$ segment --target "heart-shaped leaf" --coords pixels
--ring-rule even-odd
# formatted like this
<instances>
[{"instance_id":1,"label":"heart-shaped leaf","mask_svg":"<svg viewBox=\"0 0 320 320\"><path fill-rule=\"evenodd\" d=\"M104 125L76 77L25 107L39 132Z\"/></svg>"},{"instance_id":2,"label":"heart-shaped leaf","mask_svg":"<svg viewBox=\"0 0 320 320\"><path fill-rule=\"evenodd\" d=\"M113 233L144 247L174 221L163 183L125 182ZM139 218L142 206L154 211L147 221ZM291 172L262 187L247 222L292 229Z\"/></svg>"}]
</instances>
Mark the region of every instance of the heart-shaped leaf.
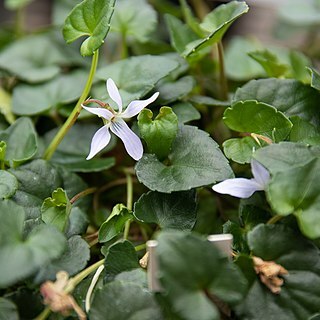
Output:
<instances>
[{"instance_id":1,"label":"heart-shaped leaf","mask_svg":"<svg viewBox=\"0 0 320 320\"><path fill-rule=\"evenodd\" d=\"M250 101L241 101L232 105L231 108L226 109L223 120L230 129L240 132L249 133L255 133L267 137L273 141L278 142L284 140L289 135L292 125L290 121L283 113L278 111L272 106L252 100Z\"/></svg>"},{"instance_id":2,"label":"heart-shaped leaf","mask_svg":"<svg viewBox=\"0 0 320 320\"><path fill-rule=\"evenodd\" d=\"M229 165L227 160L223 155L215 141L209 137L207 133L191 126L181 126L172 147L172 151L169 155L169 164L165 165L158 160L155 155L145 154L136 166L136 173L139 180L150 189L161 192L168 193L175 191L189 190L196 187L203 186L232 177L233 173Z\"/></svg>"},{"instance_id":3,"label":"heart-shaped leaf","mask_svg":"<svg viewBox=\"0 0 320 320\"><path fill-rule=\"evenodd\" d=\"M63 29L63 36L67 43L70 43L83 36L89 36L81 45L80 51L83 56L91 56L104 42L104 40L109 31L111 18L114 12L115 0L85 0L75 6L66 19Z\"/></svg>"},{"instance_id":4,"label":"heart-shaped leaf","mask_svg":"<svg viewBox=\"0 0 320 320\"><path fill-rule=\"evenodd\" d=\"M15 320L19 320L19 316L17 308L15 304L9 300L4 298L0 298L0 319L3 320L8 320L6 319Z\"/></svg>"},{"instance_id":5,"label":"heart-shaped leaf","mask_svg":"<svg viewBox=\"0 0 320 320\"><path fill-rule=\"evenodd\" d=\"M179 124L183 124L194 120L198 120L202 117L201 116L199 112L191 103L185 102L181 102L174 104L172 107L173 112L177 115Z\"/></svg>"},{"instance_id":6,"label":"heart-shaped leaf","mask_svg":"<svg viewBox=\"0 0 320 320\"><path fill-rule=\"evenodd\" d=\"M257 277L252 285L246 298L237 311L240 318L251 320L268 320L273 318L284 320L290 320L294 319L301 320L307 319L319 310L320 296L320 275L318 266L319 262L319 250L312 243L308 241L296 232L283 225L259 225L248 234L248 243L253 255L261 258L265 261L273 261L287 269L288 275L283 276L284 282L280 294L276 295L271 292Z\"/></svg>"},{"instance_id":7,"label":"heart-shaped leaf","mask_svg":"<svg viewBox=\"0 0 320 320\"><path fill-rule=\"evenodd\" d=\"M52 196L45 199L41 207L41 216L43 221L47 224L52 225L62 232L64 232L66 228L71 210L71 204L68 198L66 192L62 188L58 188L52 192Z\"/></svg>"},{"instance_id":8,"label":"heart-shaped leaf","mask_svg":"<svg viewBox=\"0 0 320 320\"><path fill-rule=\"evenodd\" d=\"M160 110L158 115L152 121L153 114L151 110L145 109L141 111L138 117L138 121L140 136L146 141L148 148L148 152L155 154L162 161L170 152L172 144L177 134L178 130L178 121L177 117L170 107L162 107Z\"/></svg>"},{"instance_id":9,"label":"heart-shaped leaf","mask_svg":"<svg viewBox=\"0 0 320 320\"><path fill-rule=\"evenodd\" d=\"M156 223L162 228L170 228L183 230L186 229L192 229L196 221L196 210L197 208L196 195L193 189L192 191L176 192L169 194L161 193L152 191L141 196L134 206L134 214L136 218L146 223Z\"/></svg>"},{"instance_id":10,"label":"heart-shaped leaf","mask_svg":"<svg viewBox=\"0 0 320 320\"><path fill-rule=\"evenodd\" d=\"M0 218L1 222L0 266L1 271L0 280L0 287L5 287L13 284L33 274L38 268L54 259L59 257L62 253L65 247L66 242L64 236L55 229L44 225L40 225L32 230L24 240L23 235L23 224L25 217L24 209L10 201L0 201Z\"/></svg>"}]
</instances>

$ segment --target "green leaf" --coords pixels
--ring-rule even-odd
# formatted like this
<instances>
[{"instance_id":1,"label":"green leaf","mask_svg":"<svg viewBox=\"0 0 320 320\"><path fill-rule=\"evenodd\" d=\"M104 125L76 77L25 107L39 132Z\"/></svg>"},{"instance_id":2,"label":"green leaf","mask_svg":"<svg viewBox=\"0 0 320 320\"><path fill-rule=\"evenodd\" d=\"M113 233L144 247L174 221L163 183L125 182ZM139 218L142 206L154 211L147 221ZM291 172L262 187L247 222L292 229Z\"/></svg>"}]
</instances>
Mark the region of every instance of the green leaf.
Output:
<instances>
[{"instance_id":1,"label":"green leaf","mask_svg":"<svg viewBox=\"0 0 320 320\"><path fill-rule=\"evenodd\" d=\"M35 219L41 217L41 207L45 198L50 197L53 191L60 187L65 189L70 198L87 188L86 184L79 177L60 168L56 168L44 160L35 160L16 169L12 169L8 170L17 178L20 186L12 198L12 200L23 207L26 213L26 219ZM87 208L88 198L84 198L77 201L76 205L86 210Z\"/></svg>"},{"instance_id":2,"label":"green leaf","mask_svg":"<svg viewBox=\"0 0 320 320\"><path fill-rule=\"evenodd\" d=\"M315 69L309 68L308 69L311 75L311 87L320 91L320 75Z\"/></svg>"},{"instance_id":3,"label":"green leaf","mask_svg":"<svg viewBox=\"0 0 320 320\"><path fill-rule=\"evenodd\" d=\"M56 280L56 273L62 270L66 271L70 276L74 275L83 269L86 265L90 257L90 252L88 243L79 236L77 235L68 239L67 246L63 254L59 258L52 261L46 265L41 267L37 273L33 281L38 284L43 282L47 280Z\"/></svg>"},{"instance_id":4,"label":"green leaf","mask_svg":"<svg viewBox=\"0 0 320 320\"><path fill-rule=\"evenodd\" d=\"M148 152L154 154L161 160L167 157L170 152L173 142L176 137L178 130L178 119L177 117L170 107L162 107L157 115L154 120L152 120L153 114L151 110L147 109L142 110L138 117L138 121L140 136L146 141L148 148Z\"/></svg>"},{"instance_id":5,"label":"green leaf","mask_svg":"<svg viewBox=\"0 0 320 320\"><path fill-rule=\"evenodd\" d=\"M226 140L223 144L223 150L227 158L239 163L243 164L246 163L250 163L252 155L253 151L254 152L261 147L252 137L248 136L247 137L241 138L235 138Z\"/></svg>"},{"instance_id":6,"label":"green leaf","mask_svg":"<svg viewBox=\"0 0 320 320\"><path fill-rule=\"evenodd\" d=\"M42 219L46 224L55 226L59 231L64 232L67 226L68 221L71 210L71 204L66 193L62 188L58 188L52 192L52 196L45 199L41 207L41 215Z\"/></svg>"},{"instance_id":7,"label":"green leaf","mask_svg":"<svg viewBox=\"0 0 320 320\"><path fill-rule=\"evenodd\" d=\"M157 103L164 105L166 105L175 101L180 100L188 95L192 90L195 86L196 82L194 78L191 76L185 76L177 80L161 82L157 85L155 90L160 92L159 99L158 97Z\"/></svg>"},{"instance_id":8,"label":"green leaf","mask_svg":"<svg viewBox=\"0 0 320 320\"><path fill-rule=\"evenodd\" d=\"M157 24L157 16L156 12L150 4L145 0L135 0L134 2L129 0L117 0L116 5L116 9L113 18L112 22L111 31L119 32L123 37L129 37L141 42L145 42L151 38L151 34L155 31Z\"/></svg>"},{"instance_id":9,"label":"green leaf","mask_svg":"<svg viewBox=\"0 0 320 320\"><path fill-rule=\"evenodd\" d=\"M138 257L134 247L128 240L122 240L110 246L107 250L105 254L105 281L109 282L114 280L117 275L125 271L129 271L140 267Z\"/></svg>"},{"instance_id":10,"label":"green leaf","mask_svg":"<svg viewBox=\"0 0 320 320\"><path fill-rule=\"evenodd\" d=\"M193 189L192 191L176 192L169 194L162 193L151 191L141 196L134 206L134 216L145 223L156 223L162 228L170 228L184 230L191 230L196 222L196 211L197 209L196 194Z\"/></svg>"},{"instance_id":11,"label":"green leaf","mask_svg":"<svg viewBox=\"0 0 320 320\"><path fill-rule=\"evenodd\" d=\"M18 182L15 176L8 172L3 170L0 170L0 198L3 199L9 198L14 195L14 194L18 188Z\"/></svg>"},{"instance_id":12,"label":"green leaf","mask_svg":"<svg viewBox=\"0 0 320 320\"><path fill-rule=\"evenodd\" d=\"M288 69L287 65L280 62L277 56L270 51L268 50L259 50L261 51L257 51L251 52L250 51L249 56L259 63L264 69L269 77L279 77L283 76L287 73Z\"/></svg>"},{"instance_id":13,"label":"green leaf","mask_svg":"<svg viewBox=\"0 0 320 320\"><path fill-rule=\"evenodd\" d=\"M319 122L318 102L319 102L320 96L319 92L298 81L289 79L272 79L266 79L252 80L237 90L233 99L233 103L240 101L251 100L255 100L271 105L288 116L297 115L306 120L312 120L315 122Z\"/></svg>"},{"instance_id":14,"label":"green leaf","mask_svg":"<svg viewBox=\"0 0 320 320\"><path fill-rule=\"evenodd\" d=\"M300 228L305 235L311 238L318 238L320 235L319 210L320 206L320 196L319 198L320 188L318 182L320 178L320 158L313 160L301 167L290 168L282 172L278 172L273 175L267 190L267 197L270 204L275 212L280 215L287 215L293 213L297 218Z\"/></svg>"},{"instance_id":15,"label":"green leaf","mask_svg":"<svg viewBox=\"0 0 320 320\"><path fill-rule=\"evenodd\" d=\"M5 7L10 10L17 10L21 8L25 7L34 0L5 0Z\"/></svg>"},{"instance_id":16,"label":"green leaf","mask_svg":"<svg viewBox=\"0 0 320 320\"><path fill-rule=\"evenodd\" d=\"M158 81L166 76L179 66L178 62L172 59L162 56L154 56L147 55L134 57L116 62L106 67L99 69L96 74L98 78L105 81L109 77L114 80L120 92L124 106L126 106L133 100L142 98L153 89ZM105 85L103 85L103 93L97 97L104 99L108 96L106 92Z\"/></svg>"},{"instance_id":17,"label":"green leaf","mask_svg":"<svg viewBox=\"0 0 320 320\"><path fill-rule=\"evenodd\" d=\"M210 46L220 41L233 22L245 13L247 13L249 9L245 2L232 1L230 2L219 6L205 17L203 21L200 26L207 34L205 38L193 41L187 45L182 55L186 57L190 55L194 52Z\"/></svg>"},{"instance_id":18,"label":"green leaf","mask_svg":"<svg viewBox=\"0 0 320 320\"><path fill-rule=\"evenodd\" d=\"M19 316L17 308L15 304L9 300L4 298L1 298L0 296L0 320L19 320Z\"/></svg>"},{"instance_id":19,"label":"green leaf","mask_svg":"<svg viewBox=\"0 0 320 320\"><path fill-rule=\"evenodd\" d=\"M305 165L313 159L320 156L320 147L309 147L305 144L289 142L282 142L278 144L273 144L259 150L254 154L254 158L269 170L273 174L293 168L301 167Z\"/></svg>"},{"instance_id":20,"label":"green leaf","mask_svg":"<svg viewBox=\"0 0 320 320\"><path fill-rule=\"evenodd\" d=\"M12 202L4 201L0 201L0 218L1 222L0 232L1 236L0 255L0 267L1 271L0 280L0 287L5 287L13 284L31 275L40 267L61 255L65 246L65 239L63 235L55 229L49 227L44 225L40 225L32 230L28 235L26 239L23 238L23 223L25 218L25 214L23 209Z\"/></svg>"},{"instance_id":21,"label":"green leaf","mask_svg":"<svg viewBox=\"0 0 320 320\"><path fill-rule=\"evenodd\" d=\"M33 85L22 84L15 87L13 94L12 109L15 114L20 115L35 115L50 111L52 109L57 107L62 104L70 103L78 99L81 94L86 81L86 73L77 71L67 75L63 75L56 77L52 80L43 84Z\"/></svg>"},{"instance_id":22,"label":"green leaf","mask_svg":"<svg viewBox=\"0 0 320 320\"><path fill-rule=\"evenodd\" d=\"M102 224L99 230L99 242L106 242L112 239L123 231L126 222L131 219L133 218L131 211L127 209L128 208L121 204L117 204L113 209L107 220Z\"/></svg>"},{"instance_id":23,"label":"green leaf","mask_svg":"<svg viewBox=\"0 0 320 320\"><path fill-rule=\"evenodd\" d=\"M220 319L219 311L214 303L210 300L209 296L213 296L227 303L234 304L240 302L244 295L246 290L246 281L239 270L229 262L227 258L222 256L218 249L208 241L195 235L174 230L172 231L161 232L158 238L159 244L157 248L157 256L159 263L159 277L166 294L176 313L184 319L198 319L207 320Z\"/></svg>"},{"instance_id":24,"label":"green leaf","mask_svg":"<svg viewBox=\"0 0 320 320\"><path fill-rule=\"evenodd\" d=\"M290 121L283 113L278 111L270 105L252 100L247 101L241 101L233 104L231 108L226 109L223 119L226 125L231 129L239 132L254 133L270 138L273 141L278 142L284 140L289 135L292 125Z\"/></svg>"},{"instance_id":25,"label":"green leaf","mask_svg":"<svg viewBox=\"0 0 320 320\"><path fill-rule=\"evenodd\" d=\"M309 122L297 116L293 116L289 118L291 122L292 122L293 126L290 132L289 140L294 142L298 142L300 141L306 143L313 144L312 142L314 138L318 138L320 137L320 133L318 129L313 125Z\"/></svg>"},{"instance_id":26,"label":"green leaf","mask_svg":"<svg viewBox=\"0 0 320 320\"><path fill-rule=\"evenodd\" d=\"M133 283L120 281L115 281L105 285L102 289L97 291L92 302L89 314L90 319L95 320L114 320L127 319L125 320L146 319L159 320L163 319L159 309L151 294L139 285Z\"/></svg>"},{"instance_id":27,"label":"green leaf","mask_svg":"<svg viewBox=\"0 0 320 320\"><path fill-rule=\"evenodd\" d=\"M12 112L12 100L11 95L2 88L0 86L0 111L3 115L8 123L11 124L15 121L15 117Z\"/></svg>"},{"instance_id":28,"label":"green leaf","mask_svg":"<svg viewBox=\"0 0 320 320\"><path fill-rule=\"evenodd\" d=\"M300 235L283 225L260 225L248 234L248 242L253 255L261 258L266 261L274 261L288 270L289 274L284 276L284 282L279 295L272 294L271 292L257 277L244 301L238 309L237 312L240 319L257 320L267 320L271 319L292 320L292 319L301 320L307 319L319 310L320 296L320 272L317 266L319 262L319 250L315 246Z\"/></svg>"},{"instance_id":29,"label":"green leaf","mask_svg":"<svg viewBox=\"0 0 320 320\"><path fill-rule=\"evenodd\" d=\"M198 120L202 117L201 116L199 112L191 103L185 102L181 102L174 104L172 107L173 112L177 115L179 124L183 124L194 120Z\"/></svg>"},{"instance_id":30,"label":"green leaf","mask_svg":"<svg viewBox=\"0 0 320 320\"><path fill-rule=\"evenodd\" d=\"M155 155L145 154L141 160L136 164L136 173L139 181L152 190L167 193L175 191L189 190L196 187L203 186L226 179L234 175L226 159L223 155L215 141L209 137L207 133L191 126L181 126L172 147L172 151L169 157L169 164L165 165L158 160Z\"/></svg>"},{"instance_id":31,"label":"green leaf","mask_svg":"<svg viewBox=\"0 0 320 320\"><path fill-rule=\"evenodd\" d=\"M72 58L74 60L73 50L62 48L56 35L51 33L44 33L44 34L28 36L14 42L5 48L0 54L0 68L7 71L21 79L32 83L45 81L53 78L60 73L60 66L64 66L70 64Z\"/></svg>"},{"instance_id":32,"label":"green leaf","mask_svg":"<svg viewBox=\"0 0 320 320\"><path fill-rule=\"evenodd\" d=\"M12 168L32 158L36 154L38 146L37 139L37 135L34 127L32 121L28 118L18 118L9 128L4 131L0 132L0 140L5 141L7 146L6 151L6 155L5 160Z\"/></svg>"},{"instance_id":33,"label":"green leaf","mask_svg":"<svg viewBox=\"0 0 320 320\"><path fill-rule=\"evenodd\" d=\"M111 18L114 12L115 0L85 0L75 6L66 19L63 29L63 35L66 42L70 43L81 37L85 36L88 37L82 44L80 50L82 56L91 56L104 42L104 40L109 31Z\"/></svg>"},{"instance_id":34,"label":"green leaf","mask_svg":"<svg viewBox=\"0 0 320 320\"><path fill-rule=\"evenodd\" d=\"M261 44L255 39L236 36L231 38L226 47L225 54L225 68L227 77L232 80L240 81L244 81L249 80L253 78L257 78L265 75L263 68L255 61L251 59L248 55L249 52L261 49Z\"/></svg>"}]
</instances>

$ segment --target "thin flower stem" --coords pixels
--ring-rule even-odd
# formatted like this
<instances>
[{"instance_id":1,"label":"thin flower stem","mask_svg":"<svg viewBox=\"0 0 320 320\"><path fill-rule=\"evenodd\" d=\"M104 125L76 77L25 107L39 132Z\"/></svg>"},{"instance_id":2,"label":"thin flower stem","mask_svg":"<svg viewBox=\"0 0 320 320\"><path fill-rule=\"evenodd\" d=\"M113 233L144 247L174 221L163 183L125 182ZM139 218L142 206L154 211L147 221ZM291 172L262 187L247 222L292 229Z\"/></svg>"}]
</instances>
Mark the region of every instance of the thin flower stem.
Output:
<instances>
[{"instance_id":1,"label":"thin flower stem","mask_svg":"<svg viewBox=\"0 0 320 320\"><path fill-rule=\"evenodd\" d=\"M133 184L132 177L130 173L126 173L127 185L127 208L130 210L132 210L133 198ZM126 221L123 238L125 239L129 239L128 238L130 227L131 221L129 220L127 221Z\"/></svg>"},{"instance_id":2,"label":"thin flower stem","mask_svg":"<svg viewBox=\"0 0 320 320\"><path fill-rule=\"evenodd\" d=\"M89 188L77 194L72 198L70 199L70 203L72 204L81 198L88 195L93 193L97 191L98 188L96 187L91 187L93 188Z\"/></svg>"},{"instance_id":3,"label":"thin flower stem","mask_svg":"<svg viewBox=\"0 0 320 320\"><path fill-rule=\"evenodd\" d=\"M224 100L227 100L228 98L228 86L226 77L225 73L224 60L224 55L223 46L221 41L220 40L217 44L218 53L219 63L219 78L221 94L221 98Z\"/></svg>"},{"instance_id":4,"label":"thin flower stem","mask_svg":"<svg viewBox=\"0 0 320 320\"><path fill-rule=\"evenodd\" d=\"M142 243L144 244L137 245L135 248L135 252L136 250L137 252L143 250L147 249L146 248L146 243Z\"/></svg>"},{"instance_id":5,"label":"thin flower stem","mask_svg":"<svg viewBox=\"0 0 320 320\"><path fill-rule=\"evenodd\" d=\"M51 311L50 308L46 307L37 317L32 320L43 320L48 319L46 318L50 315Z\"/></svg>"},{"instance_id":6,"label":"thin flower stem","mask_svg":"<svg viewBox=\"0 0 320 320\"><path fill-rule=\"evenodd\" d=\"M22 37L24 33L25 15L25 7L23 6L17 9L15 14L15 34L17 38L18 38Z\"/></svg>"},{"instance_id":7,"label":"thin flower stem","mask_svg":"<svg viewBox=\"0 0 320 320\"><path fill-rule=\"evenodd\" d=\"M283 216L277 215L276 215L272 217L267 221L267 224L274 224L283 218Z\"/></svg>"},{"instance_id":8,"label":"thin flower stem","mask_svg":"<svg viewBox=\"0 0 320 320\"><path fill-rule=\"evenodd\" d=\"M53 154L67 133L73 125L77 119L80 113L81 109L81 105L85 100L90 92L93 80L98 62L99 52L98 50L94 52L92 59L91 67L87 81L84 89L75 107L71 113L66 121L53 139L43 155L43 159L50 160Z\"/></svg>"},{"instance_id":9,"label":"thin flower stem","mask_svg":"<svg viewBox=\"0 0 320 320\"><path fill-rule=\"evenodd\" d=\"M122 34L121 37L121 59L126 59L128 56L128 50L126 34Z\"/></svg>"}]
</instances>

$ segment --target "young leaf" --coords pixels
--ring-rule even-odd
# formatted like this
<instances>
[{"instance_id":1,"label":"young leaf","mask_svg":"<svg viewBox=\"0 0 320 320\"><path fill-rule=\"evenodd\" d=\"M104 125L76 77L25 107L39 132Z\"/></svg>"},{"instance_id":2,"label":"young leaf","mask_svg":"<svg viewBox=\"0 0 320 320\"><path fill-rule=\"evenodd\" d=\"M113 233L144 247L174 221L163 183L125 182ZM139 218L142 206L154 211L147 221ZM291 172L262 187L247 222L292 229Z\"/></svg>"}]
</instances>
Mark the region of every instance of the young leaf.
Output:
<instances>
[{"instance_id":1,"label":"young leaf","mask_svg":"<svg viewBox=\"0 0 320 320\"><path fill-rule=\"evenodd\" d=\"M223 155L215 141L209 137L207 133L191 126L184 126L180 127L176 138L172 146L172 151L169 155L169 164L165 165L158 160L155 155L145 154L141 160L136 164L136 171L139 181L146 185L149 189L165 193L169 193L176 191L189 190L196 187L203 186L232 177L233 173L229 165L227 160Z\"/></svg>"},{"instance_id":2,"label":"young leaf","mask_svg":"<svg viewBox=\"0 0 320 320\"><path fill-rule=\"evenodd\" d=\"M0 86L0 111L4 116L7 122L11 124L15 121L15 117L12 112L12 99L11 95L2 88Z\"/></svg>"},{"instance_id":3,"label":"young leaf","mask_svg":"<svg viewBox=\"0 0 320 320\"><path fill-rule=\"evenodd\" d=\"M280 294L275 295L256 277L244 301L237 309L237 313L240 319L257 320L269 320L273 318L284 320L290 320L294 319L301 320L307 319L319 310L320 296L320 275L318 266L319 260L319 250L312 243L308 241L296 232L283 225L264 225L260 224L248 234L248 243L253 255L261 258L265 261L273 261L288 270L288 275L283 276L284 282Z\"/></svg>"},{"instance_id":4,"label":"young leaf","mask_svg":"<svg viewBox=\"0 0 320 320\"><path fill-rule=\"evenodd\" d=\"M107 220L102 224L99 230L99 242L106 242L112 239L120 233L122 232L126 222L131 219L133 218L131 211L127 209L124 205L120 204L117 204L113 209Z\"/></svg>"},{"instance_id":5,"label":"young leaf","mask_svg":"<svg viewBox=\"0 0 320 320\"><path fill-rule=\"evenodd\" d=\"M42 219L46 224L54 226L63 233L66 229L67 225L72 206L65 191L61 187L52 192L52 196L45 199L41 207L41 215Z\"/></svg>"},{"instance_id":6,"label":"young leaf","mask_svg":"<svg viewBox=\"0 0 320 320\"><path fill-rule=\"evenodd\" d=\"M33 274L41 266L60 256L64 250L66 241L63 235L55 229L44 225L40 225L32 230L28 235L26 239L23 238L23 223L25 218L25 214L23 208L10 201L0 201L0 219L2 222L0 228L0 267L1 271L0 280L0 287L3 288L7 286L12 285L20 280Z\"/></svg>"},{"instance_id":7,"label":"young leaf","mask_svg":"<svg viewBox=\"0 0 320 320\"><path fill-rule=\"evenodd\" d=\"M154 120L152 120L153 114L151 110L147 109L142 110L138 117L138 122L140 134L142 138L146 141L148 148L148 152L154 154L161 160L165 159L170 152L172 144L177 134L178 130L178 121L177 117L174 113L171 108L167 107L162 107Z\"/></svg>"},{"instance_id":8,"label":"young leaf","mask_svg":"<svg viewBox=\"0 0 320 320\"><path fill-rule=\"evenodd\" d=\"M309 68L307 69L310 71L311 77L311 87L316 88L314 89L320 90L320 74L315 69Z\"/></svg>"},{"instance_id":9,"label":"young leaf","mask_svg":"<svg viewBox=\"0 0 320 320\"><path fill-rule=\"evenodd\" d=\"M206 37L202 39L196 40L188 44L185 49L182 55L185 57L187 57L197 51L210 46L220 41L233 22L245 13L248 13L249 8L245 2L231 1L231 2L221 5L206 16L200 26L203 31L207 33Z\"/></svg>"},{"instance_id":10,"label":"young leaf","mask_svg":"<svg viewBox=\"0 0 320 320\"><path fill-rule=\"evenodd\" d=\"M169 228L183 230L191 230L196 222L196 208L197 210L196 194L193 189L192 191L176 192L169 194L162 193L151 191L141 196L134 206L134 216L145 223L156 223L162 228Z\"/></svg>"},{"instance_id":11,"label":"young leaf","mask_svg":"<svg viewBox=\"0 0 320 320\"><path fill-rule=\"evenodd\" d=\"M9 128L4 131L0 132L0 139L6 143L6 148L5 160L10 167L14 167L32 158L36 154L38 146L37 135L34 127L32 121L28 118L18 118Z\"/></svg>"},{"instance_id":12,"label":"young leaf","mask_svg":"<svg viewBox=\"0 0 320 320\"><path fill-rule=\"evenodd\" d=\"M85 0L75 6L66 19L63 30L63 35L66 42L70 43L83 36L89 36L82 44L80 50L82 56L91 56L104 42L106 36L109 31L111 18L114 12L115 0Z\"/></svg>"},{"instance_id":13,"label":"young leaf","mask_svg":"<svg viewBox=\"0 0 320 320\"><path fill-rule=\"evenodd\" d=\"M255 133L267 137L273 141L278 142L284 140L289 135L292 125L290 121L283 113L278 111L272 106L252 100L247 101L241 101L234 104L224 112L224 116L223 119L226 125L231 129L239 132L250 133Z\"/></svg>"},{"instance_id":14,"label":"young leaf","mask_svg":"<svg viewBox=\"0 0 320 320\"><path fill-rule=\"evenodd\" d=\"M223 146L223 150L227 158L239 163L243 164L246 163L250 163L252 155L252 153L259 149L261 147L252 137L248 136L247 137L241 138L235 138L224 141Z\"/></svg>"},{"instance_id":15,"label":"young leaf","mask_svg":"<svg viewBox=\"0 0 320 320\"><path fill-rule=\"evenodd\" d=\"M192 234L175 230L173 231L162 231L158 238L159 244L156 252L159 263L159 271L158 275L167 297L172 305L175 312L184 319L189 320L199 319L206 320L216 320L220 319L219 313L217 308L210 298L214 296L225 303L235 304L241 301L246 291L246 281L239 270L229 262L227 258L222 256L221 252L207 240Z\"/></svg>"}]
</instances>

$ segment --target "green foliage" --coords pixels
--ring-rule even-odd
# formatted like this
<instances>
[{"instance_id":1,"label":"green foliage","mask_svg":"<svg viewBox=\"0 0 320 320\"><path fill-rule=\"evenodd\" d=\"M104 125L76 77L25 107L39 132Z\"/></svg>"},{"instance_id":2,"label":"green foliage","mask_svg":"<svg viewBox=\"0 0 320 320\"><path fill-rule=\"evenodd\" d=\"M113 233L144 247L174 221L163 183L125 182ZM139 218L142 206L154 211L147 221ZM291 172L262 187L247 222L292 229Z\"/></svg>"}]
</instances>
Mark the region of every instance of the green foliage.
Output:
<instances>
[{"instance_id":1,"label":"green foliage","mask_svg":"<svg viewBox=\"0 0 320 320\"><path fill-rule=\"evenodd\" d=\"M171 151L171 147L173 142L176 137L178 130L178 121L177 117L170 107L162 107L157 115L154 120L152 120L153 114L151 110L145 109L139 114L138 118L138 122L140 134L142 138L146 141L148 148L148 152L154 154L161 160L165 159Z\"/></svg>"},{"instance_id":2,"label":"green foliage","mask_svg":"<svg viewBox=\"0 0 320 320\"><path fill-rule=\"evenodd\" d=\"M104 42L104 40L109 31L111 18L114 12L115 0L85 0L75 6L66 19L63 29L63 35L66 42L70 43L83 36L89 36L81 45L80 51L83 56L91 56Z\"/></svg>"},{"instance_id":3,"label":"green foliage","mask_svg":"<svg viewBox=\"0 0 320 320\"><path fill-rule=\"evenodd\" d=\"M193 190L189 191L181 192L176 192L169 194L161 193L152 191L141 196L139 200L135 203L134 212L135 217L145 223L155 223L162 228L170 228L182 230L190 230L194 226L196 219L196 211L197 205L196 200L196 196Z\"/></svg>"},{"instance_id":4,"label":"green foliage","mask_svg":"<svg viewBox=\"0 0 320 320\"><path fill-rule=\"evenodd\" d=\"M203 186L231 177L233 173L227 161L219 149L215 141L210 138L206 133L192 126L181 126L172 147L172 151L169 155L169 164L166 165L160 162L154 155L148 154L144 155L142 159L136 164L136 173L139 181L152 190L166 193L170 193L174 191L189 190L196 187Z\"/></svg>"}]
</instances>

